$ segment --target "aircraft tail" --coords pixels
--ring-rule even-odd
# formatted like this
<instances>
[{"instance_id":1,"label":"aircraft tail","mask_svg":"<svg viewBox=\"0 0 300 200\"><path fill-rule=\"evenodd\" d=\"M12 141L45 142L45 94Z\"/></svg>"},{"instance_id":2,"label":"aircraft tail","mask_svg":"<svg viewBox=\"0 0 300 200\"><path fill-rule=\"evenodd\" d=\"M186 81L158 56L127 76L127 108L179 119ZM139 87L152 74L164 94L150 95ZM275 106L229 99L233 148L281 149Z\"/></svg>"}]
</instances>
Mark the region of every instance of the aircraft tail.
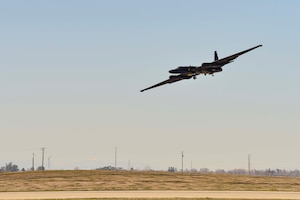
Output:
<instances>
[{"instance_id":1,"label":"aircraft tail","mask_svg":"<svg viewBox=\"0 0 300 200\"><path fill-rule=\"evenodd\" d=\"M216 62L219 58L218 57L217 51L215 51L214 54L214 59Z\"/></svg>"}]
</instances>

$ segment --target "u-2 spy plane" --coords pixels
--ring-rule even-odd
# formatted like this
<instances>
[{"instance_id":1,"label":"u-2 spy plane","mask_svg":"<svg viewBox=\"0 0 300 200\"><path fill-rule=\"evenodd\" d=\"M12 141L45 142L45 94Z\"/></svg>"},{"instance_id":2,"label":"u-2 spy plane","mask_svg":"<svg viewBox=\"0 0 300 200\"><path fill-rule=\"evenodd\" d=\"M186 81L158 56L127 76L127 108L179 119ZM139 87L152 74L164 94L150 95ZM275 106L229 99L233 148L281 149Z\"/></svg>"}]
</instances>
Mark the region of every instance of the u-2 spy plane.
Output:
<instances>
[{"instance_id":1,"label":"u-2 spy plane","mask_svg":"<svg viewBox=\"0 0 300 200\"><path fill-rule=\"evenodd\" d=\"M170 70L169 73L174 74L179 74L177 75L170 75L169 79L149 87L142 90L140 92L154 88L160 86L167 84L173 83L178 81L191 78L196 79L196 76L200 74L208 75L212 75L217 72L221 72L223 66L230 63L239 56L255 49L262 46L263 45L259 45L254 47L240 52L224 58L220 59L218 57L217 51L214 52L214 61L209 63L204 63L203 62L201 66L180 66L175 69Z\"/></svg>"}]
</instances>

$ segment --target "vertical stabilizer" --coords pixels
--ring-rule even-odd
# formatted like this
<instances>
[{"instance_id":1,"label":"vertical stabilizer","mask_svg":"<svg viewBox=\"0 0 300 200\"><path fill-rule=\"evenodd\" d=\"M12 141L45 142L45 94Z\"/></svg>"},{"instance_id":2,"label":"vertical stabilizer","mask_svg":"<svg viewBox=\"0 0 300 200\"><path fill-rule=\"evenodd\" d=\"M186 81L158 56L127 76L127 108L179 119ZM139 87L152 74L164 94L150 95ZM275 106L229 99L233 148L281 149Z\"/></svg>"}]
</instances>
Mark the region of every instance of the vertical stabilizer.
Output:
<instances>
[{"instance_id":1,"label":"vertical stabilizer","mask_svg":"<svg viewBox=\"0 0 300 200\"><path fill-rule=\"evenodd\" d=\"M218 59L218 55L216 50L214 53L214 60L217 61Z\"/></svg>"}]
</instances>

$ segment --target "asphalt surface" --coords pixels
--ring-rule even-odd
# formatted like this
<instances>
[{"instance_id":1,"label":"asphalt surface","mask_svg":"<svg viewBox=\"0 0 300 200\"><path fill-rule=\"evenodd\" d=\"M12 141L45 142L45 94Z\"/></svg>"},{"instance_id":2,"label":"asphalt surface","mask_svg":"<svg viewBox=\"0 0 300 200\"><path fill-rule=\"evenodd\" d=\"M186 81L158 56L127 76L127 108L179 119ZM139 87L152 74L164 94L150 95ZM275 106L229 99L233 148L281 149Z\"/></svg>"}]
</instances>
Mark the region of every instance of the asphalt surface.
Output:
<instances>
[{"instance_id":1,"label":"asphalt surface","mask_svg":"<svg viewBox=\"0 0 300 200\"><path fill-rule=\"evenodd\" d=\"M51 192L0 192L0 200L40 199L55 199L78 198L220 198L243 199L300 199L300 192L274 192L252 191L55 191Z\"/></svg>"}]
</instances>

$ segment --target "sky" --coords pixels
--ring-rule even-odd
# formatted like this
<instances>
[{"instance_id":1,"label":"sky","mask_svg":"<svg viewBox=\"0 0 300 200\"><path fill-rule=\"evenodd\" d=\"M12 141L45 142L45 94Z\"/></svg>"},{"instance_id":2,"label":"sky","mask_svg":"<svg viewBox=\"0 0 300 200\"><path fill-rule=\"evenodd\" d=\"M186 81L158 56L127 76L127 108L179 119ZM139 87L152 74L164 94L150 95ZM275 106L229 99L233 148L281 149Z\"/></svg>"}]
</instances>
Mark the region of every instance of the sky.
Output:
<instances>
[{"instance_id":1,"label":"sky","mask_svg":"<svg viewBox=\"0 0 300 200\"><path fill-rule=\"evenodd\" d=\"M299 127L300 111L300 68L299 63L300 1L234 1L193 1L159 0L143 1L134 0L80 1L75 0L31 1L0 1L0 135L0 166L12 162L25 169L31 168L32 153L35 153L35 166L40 166L42 158L41 148L45 147L45 169L92 169L115 164L115 150L117 149L117 166L125 168L164 170L171 166L181 169L181 152L184 152L184 168L230 169L247 169L248 154L251 154L251 168L256 169L300 169L300 131ZM233 62L223 67L223 72L210 76L199 75L196 80L185 80L139 93L140 90L167 79L169 75L168 71L178 66L195 65L213 61L214 51L222 58L260 44L264 46L239 57Z\"/></svg>"}]
</instances>

